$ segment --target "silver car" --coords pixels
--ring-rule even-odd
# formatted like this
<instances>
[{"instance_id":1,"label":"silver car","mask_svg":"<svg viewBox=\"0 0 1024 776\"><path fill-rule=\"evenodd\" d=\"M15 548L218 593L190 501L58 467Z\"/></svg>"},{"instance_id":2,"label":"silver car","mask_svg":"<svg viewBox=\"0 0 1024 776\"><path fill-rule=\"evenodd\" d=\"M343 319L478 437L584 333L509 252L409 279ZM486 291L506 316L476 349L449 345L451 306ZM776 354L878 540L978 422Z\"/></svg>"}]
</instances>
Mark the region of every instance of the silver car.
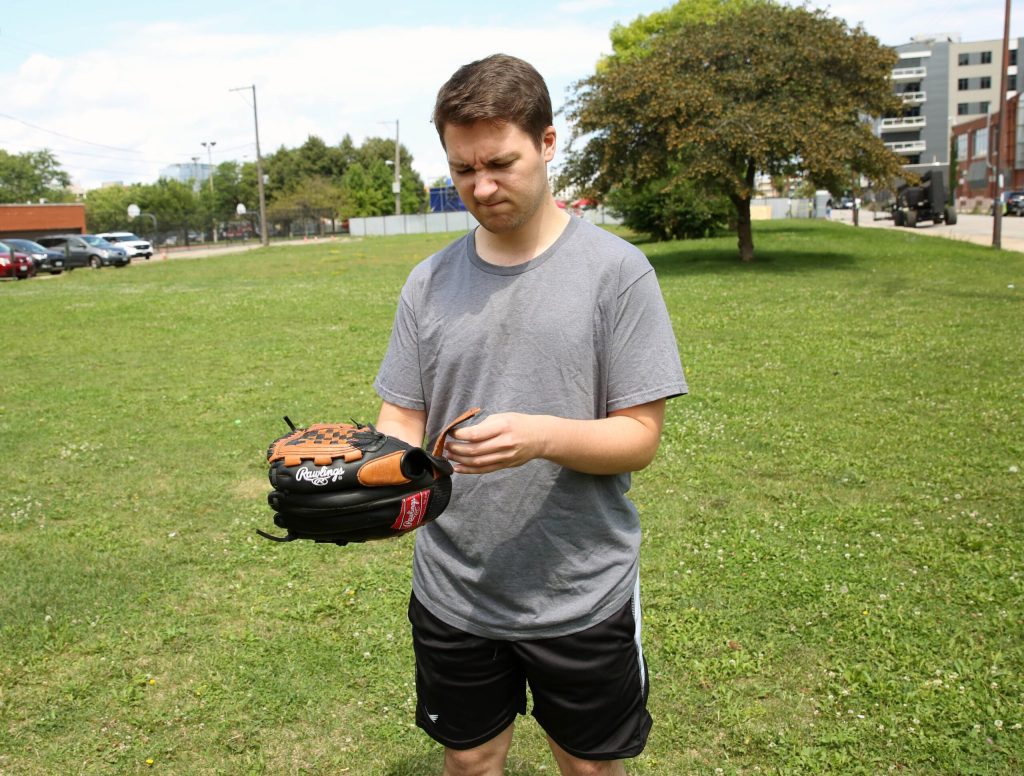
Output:
<instances>
[{"instance_id":1,"label":"silver car","mask_svg":"<svg viewBox=\"0 0 1024 776\"><path fill-rule=\"evenodd\" d=\"M88 266L97 269L103 266L121 267L130 263L130 259L125 250L110 243L95 235L66 234L38 237L34 240L46 248L54 248L65 253L64 268L70 270L75 268Z\"/></svg>"}]
</instances>

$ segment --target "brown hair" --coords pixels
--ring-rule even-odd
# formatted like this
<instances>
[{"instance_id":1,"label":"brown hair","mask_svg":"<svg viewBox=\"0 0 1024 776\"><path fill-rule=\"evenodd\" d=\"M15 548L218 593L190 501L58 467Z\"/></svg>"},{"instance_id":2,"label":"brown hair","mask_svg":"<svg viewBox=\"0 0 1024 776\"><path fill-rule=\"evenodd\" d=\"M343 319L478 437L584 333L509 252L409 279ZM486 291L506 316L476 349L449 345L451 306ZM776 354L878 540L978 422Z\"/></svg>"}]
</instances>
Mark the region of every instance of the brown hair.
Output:
<instances>
[{"instance_id":1,"label":"brown hair","mask_svg":"<svg viewBox=\"0 0 1024 776\"><path fill-rule=\"evenodd\" d=\"M513 124L532 137L539 148L542 143L544 131L554 123L550 96L543 78L533 66L523 60L504 54L495 54L460 67L439 90L433 114L433 122L444 147L444 131L447 124L466 125L481 121Z\"/></svg>"}]
</instances>

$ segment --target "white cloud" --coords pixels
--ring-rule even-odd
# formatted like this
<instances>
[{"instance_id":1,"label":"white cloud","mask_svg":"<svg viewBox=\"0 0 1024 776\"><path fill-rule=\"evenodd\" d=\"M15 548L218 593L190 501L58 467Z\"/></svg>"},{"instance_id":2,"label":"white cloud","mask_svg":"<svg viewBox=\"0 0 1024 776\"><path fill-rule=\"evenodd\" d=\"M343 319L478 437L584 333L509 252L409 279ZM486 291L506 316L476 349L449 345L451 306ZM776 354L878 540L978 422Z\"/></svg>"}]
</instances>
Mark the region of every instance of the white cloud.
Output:
<instances>
[{"instance_id":1,"label":"white cloud","mask_svg":"<svg viewBox=\"0 0 1024 776\"><path fill-rule=\"evenodd\" d=\"M414 154L416 168L426 181L446 173L446 164L429 118L437 88L463 63L501 50L532 62L547 79L556 106L563 104L568 85L592 72L595 61L609 49L607 22L590 21L611 5L605 0L563 0L542 23L531 27L458 24L413 27L383 24L372 28L336 29L327 24L321 31L241 33L226 32L223 20L159 23L120 31L116 38L147 41L146 46L107 45L64 57L51 50L27 56L15 70L0 71L1 112L96 145L78 143L0 117L0 144L13 151L53 147L74 179L91 187L109 179L152 181L163 166L207 155L200 142L216 140L213 161L254 157L252 111L249 93L229 90L256 84L262 149L267 154L282 145L297 146L313 133L334 145L348 132L358 144L367 136L393 136L395 119L400 119L402 143ZM889 0L839 0L826 10L853 23L861 22L886 45L906 42L917 32L960 32L965 40L994 39L1002 36L1002 13L988 1L969 0L940 7L918 0L906 0L895 15Z\"/></svg>"},{"instance_id":2,"label":"white cloud","mask_svg":"<svg viewBox=\"0 0 1024 776\"><path fill-rule=\"evenodd\" d=\"M534 30L443 26L418 28L382 27L301 35L237 35L182 24L157 24L137 32L145 40L161 40L161 46L141 50L107 47L78 53L72 58L29 57L13 76L0 75L0 93L5 94L3 112L29 122L107 147L136 149L112 159L57 153L75 178L90 186L109 179L153 180L161 167L173 162L188 163L193 155L207 161L201 141L215 140L214 161L240 157L253 144L253 119L249 92L231 93L234 88L256 84L262 149L265 154L282 145L299 146L310 133L336 144L347 132L359 143L365 137L394 135L394 119L400 119L401 141L414 155L416 167L426 179L446 173L446 165L429 118L437 88L462 63L502 50L531 61L546 76L556 104L561 102L566 85L592 71L594 62L606 49L607 31L581 24ZM0 119L0 137L16 144L116 156L118 153L46 134Z\"/></svg>"}]
</instances>

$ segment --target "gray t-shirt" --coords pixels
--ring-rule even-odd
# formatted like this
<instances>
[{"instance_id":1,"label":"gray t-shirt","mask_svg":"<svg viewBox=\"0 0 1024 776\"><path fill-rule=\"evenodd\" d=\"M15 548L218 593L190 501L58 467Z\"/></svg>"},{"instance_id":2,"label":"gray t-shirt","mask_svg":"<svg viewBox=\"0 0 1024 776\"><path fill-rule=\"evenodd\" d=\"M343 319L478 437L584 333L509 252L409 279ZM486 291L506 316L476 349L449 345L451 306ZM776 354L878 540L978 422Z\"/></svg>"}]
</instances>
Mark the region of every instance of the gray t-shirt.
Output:
<instances>
[{"instance_id":1,"label":"gray t-shirt","mask_svg":"<svg viewBox=\"0 0 1024 776\"><path fill-rule=\"evenodd\" d=\"M598 420L612 411L687 392L672 327L653 269L644 255L629 243L580 219L572 218L557 241L536 259L511 267L491 265L478 256L472 232L418 265L409 276L400 297L389 347L374 385L382 399L402 407L427 411L427 437L433 440L447 422L472 406L482 406L486 413L516 412ZM630 474L601 476L578 473L542 459L485 475L455 475L451 504L438 520L416 531L412 589L421 603L442 620L465 631L494 639L548 638L580 631L606 619L630 599L637 576L641 532L637 510L627 496Z\"/></svg>"}]
</instances>

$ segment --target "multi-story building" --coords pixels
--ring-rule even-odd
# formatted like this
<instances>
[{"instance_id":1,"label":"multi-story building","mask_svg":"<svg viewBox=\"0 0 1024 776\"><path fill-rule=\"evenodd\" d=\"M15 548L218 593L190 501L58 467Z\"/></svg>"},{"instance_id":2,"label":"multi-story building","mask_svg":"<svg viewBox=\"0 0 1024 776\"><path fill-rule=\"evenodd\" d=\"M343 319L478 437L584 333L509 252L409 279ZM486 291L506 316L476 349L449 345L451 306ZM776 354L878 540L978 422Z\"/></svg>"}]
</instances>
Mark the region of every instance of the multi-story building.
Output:
<instances>
[{"instance_id":1,"label":"multi-story building","mask_svg":"<svg viewBox=\"0 0 1024 776\"><path fill-rule=\"evenodd\" d=\"M212 174L213 167L207 164L194 161L190 163L172 164L160 171L159 178L174 180L184 183L192 182L194 188L199 188Z\"/></svg>"},{"instance_id":2,"label":"multi-story building","mask_svg":"<svg viewBox=\"0 0 1024 776\"><path fill-rule=\"evenodd\" d=\"M906 160L905 169L919 173L936 166L948 172L953 125L983 117L999 108L999 93L1002 69L1002 40L963 42L954 34L916 36L908 43L894 47L899 59L892 73L892 82L905 107L904 115L880 119L876 127L883 142ZM1012 39L1010 43L1009 60L1006 66L1008 95L1015 94L1017 86L1017 52L1024 48L1024 39Z\"/></svg>"},{"instance_id":3,"label":"multi-story building","mask_svg":"<svg viewBox=\"0 0 1024 776\"><path fill-rule=\"evenodd\" d=\"M958 205L963 209L987 209L994 198L996 189L995 164L995 135L992 125L999 122L1000 115L997 109L993 114L955 125L953 129L953 139L957 161L956 190ZM1007 101L1006 123L1004 132L1000 133L999 168L1003 174L1002 191L1024 190L1024 106L1018 93Z\"/></svg>"}]
</instances>

